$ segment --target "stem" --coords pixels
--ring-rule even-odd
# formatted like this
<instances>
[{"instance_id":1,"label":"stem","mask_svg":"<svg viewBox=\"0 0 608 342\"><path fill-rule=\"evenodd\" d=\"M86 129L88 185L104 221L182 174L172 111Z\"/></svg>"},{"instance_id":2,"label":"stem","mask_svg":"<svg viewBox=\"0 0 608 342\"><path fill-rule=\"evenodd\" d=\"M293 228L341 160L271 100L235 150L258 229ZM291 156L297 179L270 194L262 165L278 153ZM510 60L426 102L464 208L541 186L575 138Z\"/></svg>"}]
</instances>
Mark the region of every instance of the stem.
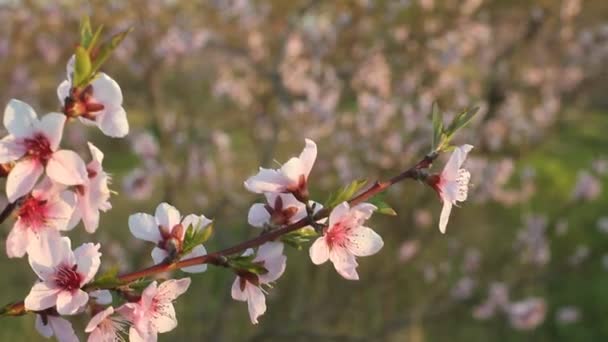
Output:
<instances>
[{"instance_id":1,"label":"stem","mask_svg":"<svg viewBox=\"0 0 608 342\"><path fill-rule=\"evenodd\" d=\"M259 246L267 242L275 240L283 235L310 225L319 220L328 217L332 208L324 208L315 215L313 219L306 217L297 222L275 230L219 251L202 256L192 258L170 263L162 263L137 271L118 276L118 280L124 285L142 278L173 270L195 265L206 264L210 264L218 266L227 267L226 261L225 257L231 255L239 253L251 248ZM422 170L429 168L438 155L437 153L431 153L427 155L415 165L398 175L384 182L377 181L371 187L348 201L350 205L356 205L365 201L384 191L395 184L407 179L420 179L423 173ZM23 301L12 304L9 304L0 310L0 315L9 316L19 316L26 313ZM98 289L94 285L86 290Z\"/></svg>"}]
</instances>

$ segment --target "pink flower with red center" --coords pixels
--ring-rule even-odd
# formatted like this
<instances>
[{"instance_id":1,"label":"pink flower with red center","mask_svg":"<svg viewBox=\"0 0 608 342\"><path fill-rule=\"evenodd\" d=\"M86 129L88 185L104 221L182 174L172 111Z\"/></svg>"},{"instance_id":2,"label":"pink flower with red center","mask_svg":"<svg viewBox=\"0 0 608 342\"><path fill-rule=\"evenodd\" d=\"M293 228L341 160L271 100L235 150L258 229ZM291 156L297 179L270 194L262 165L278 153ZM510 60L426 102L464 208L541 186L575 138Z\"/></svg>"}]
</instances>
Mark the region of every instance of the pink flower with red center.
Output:
<instances>
[{"instance_id":1,"label":"pink flower with red center","mask_svg":"<svg viewBox=\"0 0 608 342\"><path fill-rule=\"evenodd\" d=\"M72 252L70 238L64 237L56 239L41 240L39 245L31 245L28 251L30 265L39 278L39 282L34 285L24 302L26 310L35 311L40 311L56 306L57 312L61 315L72 315L77 313L85 306L89 299L87 292L83 291L82 287L91 281L99 269L101 253L99 252L100 244L85 243Z\"/></svg>"},{"instance_id":2,"label":"pink flower with red center","mask_svg":"<svg viewBox=\"0 0 608 342\"><path fill-rule=\"evenodd\" d=\"M37 314L35 324L36 329L43 337L48 338L54 336L60 342L79 342L78 338L76 335L71 323L65 319L55 315L41 314Z\"/></svg>"},{"instance_id":3,"label":"pink flower with red center","mask_svg":"<svg viewBox=\"0 0 608 342\"><path fill-rule=\"evenodd\" d=\"M3 122L9 134L0 141L0 163L16 162L14 168L9 172L6 185L7 199L12 202L30 192L45 169L48 176L54 181L67 186L81 184L86 178L86 168L84 162L75 152L67 150L58 150L66 117L62 114L56 113L47 114L40 121L32 108L26 103L12 99L5 109Z\"/></svg>"},{"instance_id":4,"label":"pink flower with red center","mask_svg":"<svg viewBox=\"0 0 608 342\"><path fill-rule=\"evenodd\" d=\"M58 98L64 108L64 113L71 117L79 117L83 123L97 125L105 135L112 137L123 137L127 135L129 131L129 126L124 108L122 107L123 97L120 87L114 80L104 73L98 73L91 83L83 89L75 88L72 85L72 77L74 70L74 57L72 57L68 63L67 68L67 80L65 80L58 86L57 91Z\"/></svg>"},{"instance_id":5,"label":"pink flower with red center","mask_svg":"<svg viewBox=\"0 0 608 342\"><path fill-rule=\"evenodd\" d=\"M266 305L263 285L270 287L270 284L276 281L284 272L286 265L286 257L283 253L283 244L279 242L268 242L258 248L257 254L252 262L262 265L267 271L267 273L258 275L247 272L243 272L239 273L232 286L231 294L233 299L247 302L250 318L253 324L258 324L258 317L265 313L266 309ZM249 249L242 255L251 255L254 251Z\"/></svg>"},{"instance_id":6,"label":"pink flower with red center","mask_svg":"<svg viewBox=\"0 0 608 342\"><path fill-rule=\"evenodd\" d=\"M158 285L156 281L152 282L143 292L139 301L122 305L116 311L132 323L129 333L130 341L136 341L153 342L157 341L157 334L167 332L173 330L178 324L173 303L179 296L186 292L190 284L190 278L183 278L178 280L172 279L164 282Z\"/></svg>"},{"instance_id":7,"label":"pink flower with red center","mask_svg":"<svg viewBox=\"0 0 608 342\"><path fill-rule=\"evenodd\" d=\"M6 248L7 254L10 258L23 257L31 244L44 240L60 237L59 231L66 231L74 228L69 222L75 207L75 198L74 193L67 191L61 191L46 178L37 189L35 189L21 201L20 205L16 211L17 219L13 227L6 240Z\"/></svg>"},{"instance_id":8,"label":"pink flower with red center","mask_svg":"<svg viewBox=\"0 0 608 342\"><path fill-rule=\"evenodd\" d=\"M109 200L111 192L108 186L110 179L109 175L103 170L102 165L104 154L96 147L92 144L88 143L89 148L92 156L92 159L87 166L87 176L86 180L75 188L77 197L77 207L72 218L73 225L81 219L87 232L94 233L98 228L100 216L100 211L105 212L112 208Z\"/></svg>"},{"instance_id":9,"label":"pink flower with red center","mask_svg":"<svg viewBox=\"0 0 608 342\"><path fill-rule=\"evenodd\" d=\"M122 336L120 335L126 331L127 322L122 317L112 316L115 312L114 307L110 306L99 312L93 316L85 328L85 332L89 333L88 342L107 342L122 341Z\"/></svg>"},{"instance_id":10,"label":"pink flower with red center","mask_svg":"<svg viewBox=\"0 0 608 342\"><path fill-rule=\"evenodd\" d=\"M249 191L256 193L263 193L267 192L276 193L291 193L300 200L306 200L308 196L308 190L307 186L308 178L317 156L317 147L314 141L306 139L306 145L299 157L294 157L288 160L281 168L276 170L270 169L260 168L258 174L249 178L244 184Z\"/></svg>"},{"instance_id":11,"label":"pink flower with red center","mask_svg":"<svg viewBox=\"0 0 608 342\"><path fill-rule=\"evenodd\" d=\"M156 209L155 216L144 213L138 213L134 214L129 217L129 229L134 236L139 239L155 243L156 247L152 251L152 257L155 263L158 264L168 259L180 258L182 260L205 255L207 251L202 244L194 247L192 250L185 254L183 249L186 230L191 226L197 231L207 228L212 221L202 215L198 216L192 214L187 216L182 219L178 210L167 203L161 203ZM182 271L192 273L198 273L206 271L207 264L191 266L182 268Z\"/></svg>"},{"instance_id":12,"label":"pink flower with red center","mask_svg":"<svg viewBox=\"0 0 608 342\"><path fill-rule=\"evenodd\" d=\"M337 272L345 278L351 280L358 280L359 276L356 270L358 264L355 257L368 256L377 253L383 246L383 240L378 234L371 229L362 225L373 213L377 209L374 205L367 203L359 204L351 208L347 202L343 202L332 210L329 217L329 224L325 231L323 236L318 238L311 247L309 251L312 262L317 265L325 263L329 259L334 265Z\"/></svg>"},{"instance_id":13,"label":"pink flower with red center","mask_svg":"<svg viewBox=\"0 0 608 342\"><path fill-rule=\"evenodd\" d=\"M427 181L436 191L440 197L443 204L442 212L440 216L439 227L441 233L445 233L452 206L467 199L470 176L469 171L461 168L465 160L467 155L473 147L472 145L465 145L455 148L444 168L440 174L428 177Z\"/></svg>"}]
</instances>

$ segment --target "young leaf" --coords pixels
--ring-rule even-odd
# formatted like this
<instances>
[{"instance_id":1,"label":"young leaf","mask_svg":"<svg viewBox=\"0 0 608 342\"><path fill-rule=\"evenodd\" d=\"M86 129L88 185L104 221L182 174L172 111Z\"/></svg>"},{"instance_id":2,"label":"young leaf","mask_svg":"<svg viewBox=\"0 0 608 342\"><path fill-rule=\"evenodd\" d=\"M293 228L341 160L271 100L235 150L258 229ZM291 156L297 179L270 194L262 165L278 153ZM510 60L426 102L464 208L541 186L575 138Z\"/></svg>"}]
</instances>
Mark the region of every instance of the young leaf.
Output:
<instances>
[{"instance_id":1,"label":"young leaf","mask_svg":"<svg viewBox=\"0 0 608 342\"><path fill-rule=\"evenodd\" d=\"M87 48L88 47L93 36L89 17L88 16L84 16L81 20L80 29L80 45L85 48Z\"/></svg>"},{"instance_id":2,"label":"young leaf","mask_svg":"<svg viewBox=\"0 0 608 342\"><path fill-rule=\"evenodd\" d=\"M341 203L350 199L358 192L367 184L367 180L364 179L360 180L356 180L352 182L348 185L344 187L337 192L330 195L326 201L324 207L328 208L332 208Z\"/></svg>"},{"instance_id":3,"label":"young leaf","mask_svg":"<svg viewBox=\"0 0 608 342\"><path fill-rule=\"evenodd\" d=\"M114 266L102 274L97 277L91 284L92 287L105 288L109 288L119 286L122 282L118 278L118 272L119 270L117 266Z\"/></svg>"},{"instance_id":4,"label":"young leaf","mask_svg":"<svg viewBox=\"0 0 608 342\"><path fill-rule=\"evenodd\" d=\"M75 66L73 80L75 86L79 86L84 85L85 81L90 77L91 71L91 62L90 57L87 51L81 46L76 47L75 60Z\"/></svg>"},{"instance_id":5,"label":"young leaf","mask_svg":"<svg viewBox=\"0 0 608 342\"><path fill-rule=\"evenodd\" d=\"M303 228L286 234L281 237L281 241L292 247L298 249L296 250L301 250L303 245L309 242L313 238L318 236L314 229L310 227L306 227L308 228Z\"/></svg>"},{"instance_id":6,"label":"young leaf","mask_svg":"<svg viewBox=\"0 0 608 342\"><path fill-rule=\"evenodd\" d=\"M371 199L367 201L377 207L376 213L383 214L383 215L396 216L397 214L398 213L383 200L382 196L376 196Z\"/></svg>"},{"instance_id":7,"label":"young leaf","mask_svg":"<svg viewBox=\"0 0 608 342\"><path fill-rule=\"evenodd\" d=\"M457 115L452 122L448 128L447 133L450 138L460 129L466 126L471 120L478 111L480 107L475 107L465 110Z\"/></svg>"},{"instance_id":8,"label":"young leaf","mask_svg":"<svg viewBox=\"0 0 608 342\"><path fill-rule=\"evenodd\" d=\"M432 151L436 151L436 150L441 144L443 133L443 117L436 102L432 105L432 120L433 130L432 147Z\"/></svg>"},{"instance_id":9,"label":"young leaf","mask_svg":"<svg viewBox=\"0 0 608 342\"><path fill-rule=\"evenodd\" d=\"M133 29L129 28L111 37L110 40L102 45L96 55L93 62L92 69L93 75L96 73L110 56L111 54L120 44Z\"/></svg>"},{"instance_id":10,"label":"young leaf","mask_svg":"<svg viewBox=\"0 0 608 342\"><path fill-rule=\"evenodd\" d=\"M204 227L197 227L190 225L187 229L184 237L184 241L182 254L186 254L190 252L195 247L207 241L210 237L213 231L213 224L211 223Z\"/></svg>"}]
</instances>

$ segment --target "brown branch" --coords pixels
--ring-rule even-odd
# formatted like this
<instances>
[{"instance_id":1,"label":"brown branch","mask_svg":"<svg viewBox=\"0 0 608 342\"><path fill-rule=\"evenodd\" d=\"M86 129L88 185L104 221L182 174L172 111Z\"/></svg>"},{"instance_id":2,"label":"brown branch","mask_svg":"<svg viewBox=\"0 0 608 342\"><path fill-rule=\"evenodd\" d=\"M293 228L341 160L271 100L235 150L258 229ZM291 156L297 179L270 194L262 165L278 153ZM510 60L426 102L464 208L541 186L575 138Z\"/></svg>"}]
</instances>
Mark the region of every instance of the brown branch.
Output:
<instances>
[{"instance_id":1,"label":"brown branch","mask_svg":"<svg viewBox=\"0 0 608 342\"><path fill-rule=\"evenodd\" d=\"M201 256L170 263L163 263L156 265L137 271L118 276L118 280L124 285L142 278L190 266L205 264L209 264L226 267L227 265L225 257L239 253L251 248L259 246L267 242L275 240L281 236L312 224L316 221L329 216L332 208L324 208L317 213L312 220L309 216L297 222L269 232L236 245L216 252ZM434 152L426 156L414 166L387 181L382 182L378 181L372 186L358 195L349 200L349 204L354 205L361 203L384 191L393 185L407 179L421 179L422 175L422 170L429 168L438 155ZM27 313L23 301L7 305L0 311L0 315L9 316L19 316ZM91 286L87 290L98 289L101 287ZM117 288L115 286L108 288L109 289Z\"/></svg>"}]
</instances>

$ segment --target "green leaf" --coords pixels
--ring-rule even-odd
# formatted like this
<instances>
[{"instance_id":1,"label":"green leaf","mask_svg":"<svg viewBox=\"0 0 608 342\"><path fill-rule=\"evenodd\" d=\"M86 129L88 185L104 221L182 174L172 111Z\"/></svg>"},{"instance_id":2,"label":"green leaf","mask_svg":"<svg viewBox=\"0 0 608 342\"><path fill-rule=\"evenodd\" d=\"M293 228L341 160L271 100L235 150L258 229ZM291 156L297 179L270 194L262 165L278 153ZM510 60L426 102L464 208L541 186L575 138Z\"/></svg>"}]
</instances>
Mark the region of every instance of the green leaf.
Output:
<instances>
[{"instance_id":1,"label":"green leaf","mask_svg":"<svg viewBox=\"0 0 608 342\"><path fill-rule=\"evenodd\" d=\"M93 75L97 72L110 56L113 52L120 44L133 29L134 28L130 28L111 37L109 41L105 43L100 47L98 52L94 59L92 67Z\"/></svg>"},{"instance_id":2,"label":"green leaf","mask_svg":"<svg viewBox=\"0 0 608 342\"><path fill-rule=\"evenodd\" d=\"M85 47L89 53L90 54L93 52L97 45L103 29L103 25L100 25L97 29L95 33L90 40L88 45L86 46Z\"/></svg>"},{"instance_id":3,"label":"green leaf","mask_svg":"<svg viewBox=\"0 0 608 342\"><path fill-rule=\"evenodd\" d=\"M436 151L436 150L441 144L443 133L443 116L439 109L439 108L436 102L434 102L432 108L432 118L433 132L432 147L432 151Z\"/></svg>"},{"instance_id":4,"label":"green leaf","mask_svg":"<svg viewBox=\"0 0 608 342\"><path fill-rule=\"evenodd\" d=\"M123 283L118 279L118 273L119 269L118 266L114 266L99 276L92 282L90 286L92 287L105 288L109 288L118 286Z\"/></svg>"},{"instance_id":5,"label":"green leaf","mask_svg":"<svg viewBox=\"0 0 608 342\"><path fill-rule=\"evenodd\" d=\"M90 57L87 51L81 46L76 47L75 60L75 68L74 70L73 81L76 87L84 85L85 80L89 79L91 72L91 62Z\"/></svg>"},{"instance_id":6,"label":"green leaf","mask_svg":"<svg viewBox=\"0 0 608 342\"><path fill-rule=\"evenodd\" d=\"M268 270L264 267L262 263L254 262L255 254L250 255L245 255L232 257L228 259L228 264L232 269L240 271L244 271L255 274L260 275L268 273Z\"/></svg>"},{"instance_id":7,"label":"green leaf","mask_svg":"<svg viewBox=\"0 0 608 342\"><path fill-rule=\"evenodd\" d=\"M292 247L298 249L296 250L301 250L303 245L308 243L312 238L318 237L318 233L311 227L306 227L286 234L281 237L281 241Z\"/></svg>"},{"instance_id":8,"label":"green leaf","mask_svg":"<svg viewBox=\"0 0 608 342\"><path fill-rule=\"evenodd\" d=\"M378 195L367 201L370 203L376 206L377 208L376 213L377 213L390 216L396 216L397 212L389 205L383 200L382 196Z\"/></svg>"},{"instance_id":9,"label":"green leaf","mask_svg":"<svg viewBox=\"0 0 608 342\"><path fill-rule=\"evenodd\" d=\"M348 185L344 187L337 192L330 195L326 201L324 206L327 208L332 208L341 203L350 199L357 193L367 184L367 180L363 179L359 180L355 180Z\"/></svg>"},{"instance_id":10,"label":"green leaf","mask_svg":"<svg viewBox=\"0 0 608 342\"><path fill-rule=\"evenodd\" d=\"M204 227L196 227L192 225L188 226L184 237L184 242L182 254L187 254L195 247L202 244L208 240L213 232L213 222Z\"/></svg>"},{"instance_id":11,"label":"green leaf","mask_svg":"<svg viewBox=\"0 0 608 342\"><path fill-rule=\"evenodd\" d=\"M85 48L88 48L89 45L93 36L89 17L88 16L84 16L81 20L80 27L80 45Z\"/></svg>"},{"instance_id":12,"label":"green leaf","mask_svg":"<svg viewBox=\"0 0 608 342\"><path fill-rule=\"evenodd\" d=\"M149 278L141 278L139 279L134 281L129 284L128 287L133 290L138 292L142 292L153 280Z\"/></svg>"},{"instance_id":13,"label":"green leaf","mask_svg":"<svg viewBox=\"0 0 608 342\"><path fill-rule=\"evenodd\" d=\"M478 111L480 107L472 107L474 108L467 109L458 114L454 119L448 128L447 133L450 138L460 129L464 127L468 124Z\"/></svg>"}]
</instances>

